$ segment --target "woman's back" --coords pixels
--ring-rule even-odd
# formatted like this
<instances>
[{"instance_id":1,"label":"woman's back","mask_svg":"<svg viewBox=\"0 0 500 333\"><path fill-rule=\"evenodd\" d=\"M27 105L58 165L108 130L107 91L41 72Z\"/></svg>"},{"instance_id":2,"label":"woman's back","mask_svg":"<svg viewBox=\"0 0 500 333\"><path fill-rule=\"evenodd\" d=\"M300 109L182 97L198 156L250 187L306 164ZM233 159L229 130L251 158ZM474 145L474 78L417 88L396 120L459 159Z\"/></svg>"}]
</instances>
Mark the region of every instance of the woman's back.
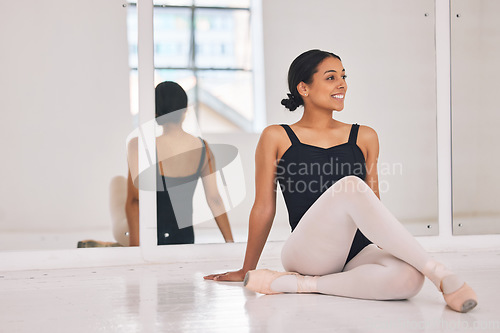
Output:
<instances>
[{"instance_id":1,"label":"woman's back","mask_svg":"<svg viewBox=\"0 0 500 333\"><path fill-rule=\"evenodd\" d=\"M184 177L192 175L198 170L198 166L201 161L201 157L204 149L204 143L201 139L183 131L172 132L168 132L156 138L157 148L157 159L160 163L160 174L170 177Z\"/></svg>"},{"instance_id":2,"label":"woman's back","mask_svg":"<svg viewBox=\"0 0 500 333\"><path fill-rule=\"evenodd\" d=\"M158 245L194 243L194 232L192 224L193 207L192 203L195 190L203 168L206 162L206 152L204 140L183 132L184 133L168 133L157 138L157 157L158 161L157 174L157 237Z\"/></svg>"}]
</instances>

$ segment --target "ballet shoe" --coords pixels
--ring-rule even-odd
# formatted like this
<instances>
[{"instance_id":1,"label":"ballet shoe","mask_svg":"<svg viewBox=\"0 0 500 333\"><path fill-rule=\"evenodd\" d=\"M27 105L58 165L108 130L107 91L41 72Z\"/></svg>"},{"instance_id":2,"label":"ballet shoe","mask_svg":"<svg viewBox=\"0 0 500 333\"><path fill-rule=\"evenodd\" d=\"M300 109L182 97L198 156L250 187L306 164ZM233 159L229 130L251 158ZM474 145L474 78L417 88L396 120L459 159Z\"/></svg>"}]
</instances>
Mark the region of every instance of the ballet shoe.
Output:
<instances>
[{"instance_id":1,"label":"ballet shoe","mask_svg":"<svg viewBox=\"0 0 500 333\"><path fill-rule=\"evenodd\" d=\"M423 271L426 276L430 278L437 288L443 295L445 301L449 307L455 311L464 313L469 311L477 305L477 297L473 289L457 276L450 271L443 265L435 261L431 261L426 264ZM450 291L451 288L454 291ZM457 289L460 284L461 286Z\"/></svg>"},{"instance_id":2,"label":"ballet shoe","mask_svg":"<svg viewBox=\"0 0 500 333\"><path fill-rule=\"evenodd\" d=\"M280 272L274 271L267 269L259 269L257 270L248 271L245 276L243 284L246 288L256 292L269 295L277 294L281 294L284 292L277 292L272 290L270 286L273 281L277 278L281 276L288 275L298 275L298 273L292 272Z\"/></svg>"},{"instance_id":3,"label":"ballet shoe","mask_svg":"<svg viewBox=\"0 0 500 333\"><path fill-rule=\"evenodd\" d=\"M445 294L442 287L443 283L445 283L447 278L454 278L450 275L443 278L441 282L440 288L443 294L444 299L447 304L452 310L463 313L467 312L473 309L477 304L477 297L474 291L470 286L465 283L457 290L451 293Z\"/></svg>"}]
</instances>

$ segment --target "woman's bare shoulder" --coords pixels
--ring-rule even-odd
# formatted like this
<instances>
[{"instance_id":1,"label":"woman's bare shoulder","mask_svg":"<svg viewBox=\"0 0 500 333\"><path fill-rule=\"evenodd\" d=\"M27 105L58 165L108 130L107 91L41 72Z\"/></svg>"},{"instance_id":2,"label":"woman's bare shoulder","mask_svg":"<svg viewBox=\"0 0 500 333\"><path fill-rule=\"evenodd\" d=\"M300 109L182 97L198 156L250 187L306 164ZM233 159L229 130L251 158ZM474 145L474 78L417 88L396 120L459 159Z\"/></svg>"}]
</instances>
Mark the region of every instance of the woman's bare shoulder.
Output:
<instances>
[{"instance_id":1,"label":"woman's bare shoulder","mask_svg":"<svg viewBox=\"0 0 500 333\"><path fill-rule=\"evenodd\" d=\"M262 132L262 134L266 133L266 135L274 135L279 134L284 132L284 130L282 126L277 124L266 126Z\"/></svg>"},{"instance_id":2,"label":"woman's bare shoulder","mask_svg":"<svg viewBox=\"0 0 500 333\"><path fill-rule=\"evenodd\" d=\"M372 128L368 126L364 125L360 125L358 133L358 138L363 141L369 142L376 141L378 142L378 136L376 131Z\"/></svg>"},{"instance_id":3,"label":"woman's bare shoulder","mask_svg":"<svg viewBox=\"0 0 500 333\"><path fill-rule=\"evenodd\" d=\"M274 156L275 155L277 156L283 153L282 151L285 146L289 145L289 141L286 133L282 126L278 125L269 125L262 131L257 148L256 153L259 151L265 151Z\"/></svg>"},{"instance_id":4,"label":"woman's bare shoulder","mask_svg":"<svg viewBox=\"0 0 500 333\"><path fill-rule=\"evenodd\" d=\"M136 136L134 137L133 137L128 141L128 145L137 145L138 143L138 137Z\"/></svg>"},{"instance_id":5,"label":"woman's bare shoulder","mask_svg":"<svg viewBox=\"0 0 500 333\"><path fill-rule=\"evenodd\" d=\"M260 135L261 141L277 142L281 139L285 138L286 137L286 133L282 126L273 124L275 125L270 125L265 128L264 129Z\"/></svg>"},{"instance_id":6,"label":"woman's bare shoulder","mask_svg":"<svg viewBox=\"0 0 500 333\"><path fill-rule=\"evenodd\" d=\"M379 143L378 136L375 130L371 127L362 125L359 129L357 142L362 151L365 156L365 159L372 157L378 157L379 151Z\"/></svg>"},{"instance_id":7,"label":"woman's bare shoulder","mask_svg":"<svg viewBox=\"0 0 500 333\"><path fill-rule=\"evenodd\" d=\"M134 137L130 139L127 144L127 149L128 153L137 152L138 148L138 137Z\"/></svg>"}]
</instances>

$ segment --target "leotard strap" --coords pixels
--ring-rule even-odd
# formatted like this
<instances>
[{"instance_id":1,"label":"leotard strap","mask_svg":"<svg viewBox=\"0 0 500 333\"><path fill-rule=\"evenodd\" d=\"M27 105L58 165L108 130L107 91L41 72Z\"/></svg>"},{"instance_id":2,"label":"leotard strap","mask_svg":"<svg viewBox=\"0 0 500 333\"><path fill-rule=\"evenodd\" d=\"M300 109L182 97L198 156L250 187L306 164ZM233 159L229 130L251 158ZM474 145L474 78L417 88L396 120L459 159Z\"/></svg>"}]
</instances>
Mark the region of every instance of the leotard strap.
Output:
<instances>
[{"instance_id":1,"label":"leotard strap","mask_svg":"<svg viewBox=\"0 0 500 333\"><path fill-rule=\"evenodd\" d=\"M292 144L300 144L300 140L297 137L293 131L290 127L289 125L284 124L280 124L285 130Z\"/></svg>"},{"instance_id":2,"label":"leotard strap","mask_svg":"<svg viewBox=\"0 0 500 333\"><path fill-rule=\"evenodd\" d=\"M348 143L352 144L356 144L358 134L359 126L358 124L353 124L351 128L350 134L349 136Z\"/></svg>"}]
</instances>

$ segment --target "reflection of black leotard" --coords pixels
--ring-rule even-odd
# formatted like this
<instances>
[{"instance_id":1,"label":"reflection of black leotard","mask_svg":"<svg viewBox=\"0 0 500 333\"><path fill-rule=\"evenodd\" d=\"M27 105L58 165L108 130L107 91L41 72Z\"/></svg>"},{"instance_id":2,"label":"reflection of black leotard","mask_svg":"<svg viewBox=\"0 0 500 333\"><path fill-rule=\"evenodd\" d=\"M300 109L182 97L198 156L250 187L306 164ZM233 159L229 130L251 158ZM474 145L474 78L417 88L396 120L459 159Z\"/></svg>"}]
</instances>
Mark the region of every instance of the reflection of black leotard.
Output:
<instances>
[{"instance_id":1,"label":"reflection of black leotard","mask_svg":"<svg viewBox=\"0 0 500 333\"><path fill-rule=\"evenodd\" d=\"M281 125L286 131L292 144L283 155L277 166L277 178L287 206L290 224L293 231L304 214L315 201L334 183L345 176L354 175L364 180L366 176L366 167L363 153L356 143L359 125L352 124L348 142L328 148L323 148L301 143L291 128L287 125ZM350 260L366 246L371 242L357 229L346 263Z\"/></svg>"},{"instance_id":2,"label":"reflection of black leotard","mask_svg":"<svg viewBox=\"0 0 500 333\"><path fill-rule=\"evenodd\" d=\"M194 231L192 226L193 204L193 197L198 179L201 175L201 171L205 160L206 148L204 141L200 138L202 145L200 160L196 172L191 175L183 177L170 177L161 175L159 171L159 167L157 167L157 186L161 189L170 189L172 195L169 195L168 190L157 190L157 237L158 245L177 244L194 244ZM178 221L182 221L179 225L187 227L179 228Z\"/></svg>"}]
</instances>

